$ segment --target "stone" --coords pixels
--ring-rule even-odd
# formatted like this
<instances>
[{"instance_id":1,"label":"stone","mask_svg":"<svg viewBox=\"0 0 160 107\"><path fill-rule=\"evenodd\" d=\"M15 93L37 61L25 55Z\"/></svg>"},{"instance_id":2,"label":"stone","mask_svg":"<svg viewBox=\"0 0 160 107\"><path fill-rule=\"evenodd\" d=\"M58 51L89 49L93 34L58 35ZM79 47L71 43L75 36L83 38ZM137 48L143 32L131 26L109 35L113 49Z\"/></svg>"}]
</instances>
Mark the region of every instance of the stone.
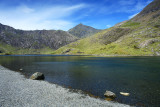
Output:
<instances>
[{"instance_id":1,"label":"stone","mask_svg":"<svg viewBox=\"0 0 160 107\"><path fill-rule=\"evenodd\" d=\"M160 40L156 39L150 39L148 40L147 40L143 42L139 45L139 48L144 48L154 43L159 42L160 42Z\"/></svg>"},{"instance_id":2,"label":"stone","mask_svg":"<svg viewBox=\"0 0 160 107\"><path fill-rule=\"evenodd\" d=\"M116 94L110 91L106 91L104 94L105 97L116 98Z\"/></svg>"},{"instance_id":3,"label":"stone","mask_svg":"<svg viewBox=\"0 0 160 107\"><path fill-rule=\"evenodd\" d=\"M33 74L30 78L30 79L35 80L44 80L45 78L43 73L37 72Z\"/></svg>"},{"instance_id":4,"label":"stone","mask_svg":"<svg viewBox=\"0 0 160 107\"><path fill-rule=\"evenodd\" d=\"M12 55L9 53L5 53L5 55Z\"/></svg>"},{"instance_id":5,"label":"stone","mask_svg":"<svg viewBox=\"0 0 160 107\"><path fill-rule=\"evenodd\" d=\"M131 93L121 92L119 93L124 96L129 96L130 94Z\"/></svg>"},{"instance_id":6,"label":"stone","mask_svg":"<svg viewBox=\"0 0 160 107\"><path fill-rule=\"evenodd\" d=\"M71 51L71 49L65 49L67 50L63 51L63 54L67 53Z\"/></svg>"}]
</instances>

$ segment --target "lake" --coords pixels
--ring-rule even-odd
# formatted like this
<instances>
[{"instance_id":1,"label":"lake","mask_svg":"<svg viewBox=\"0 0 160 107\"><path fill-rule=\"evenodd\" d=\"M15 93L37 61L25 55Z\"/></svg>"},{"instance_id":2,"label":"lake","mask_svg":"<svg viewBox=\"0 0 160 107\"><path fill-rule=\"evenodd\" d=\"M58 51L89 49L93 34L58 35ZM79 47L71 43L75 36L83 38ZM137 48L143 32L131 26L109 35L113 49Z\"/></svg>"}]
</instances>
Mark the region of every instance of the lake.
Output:
<instances>
[{"instance_id":1,"label":"lake","mask_svg":"<svg viewBox=\"0 0 160 107\"><path fill-rule=\"evenodd\" d=\"M101 98L105 98L104 93L107 89L117 94L117 98L114 100L121 103L128 104L143 107L159 107L160 105L160 57L102 57L80 56L68 56L64 55L60 56L52 55L12 55L10 56L0 56L0 64L3 66L15 71L20 71L20 69L24 69L21 71L27 78L36 72L40 72L44 73L46 81L56 84L74 89L82 90L83 91L92 94ZM128 97L120 95L119 92L127 92L131 94Z\"/></svg>"}]
</instances>

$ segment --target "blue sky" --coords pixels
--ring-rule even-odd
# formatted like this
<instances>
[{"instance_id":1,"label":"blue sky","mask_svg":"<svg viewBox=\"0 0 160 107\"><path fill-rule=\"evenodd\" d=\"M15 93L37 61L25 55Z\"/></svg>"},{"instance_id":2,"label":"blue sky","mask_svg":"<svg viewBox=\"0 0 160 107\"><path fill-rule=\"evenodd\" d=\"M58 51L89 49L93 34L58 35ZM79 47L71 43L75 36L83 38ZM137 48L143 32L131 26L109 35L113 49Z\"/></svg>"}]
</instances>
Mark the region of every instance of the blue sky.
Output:
<instances>
[{"instance_id":1,"label":"blue sky","mask_svg":"<svg viewBox=\"0 0 160 107\"><path fill-rule=\"evenodd\" d=\"M59 29L63 30L67 30L71 28L80 23L94 27L98 29L105 29L110 27L122 21L127 20L131 18L141 11L146 5L153 1L154 0L0 0L0 23L11 26L17 29L30 30L35 30L40 29L38 30L46 29L48 30L53 29L57 30Z\"/></svg>"}]
</instances>

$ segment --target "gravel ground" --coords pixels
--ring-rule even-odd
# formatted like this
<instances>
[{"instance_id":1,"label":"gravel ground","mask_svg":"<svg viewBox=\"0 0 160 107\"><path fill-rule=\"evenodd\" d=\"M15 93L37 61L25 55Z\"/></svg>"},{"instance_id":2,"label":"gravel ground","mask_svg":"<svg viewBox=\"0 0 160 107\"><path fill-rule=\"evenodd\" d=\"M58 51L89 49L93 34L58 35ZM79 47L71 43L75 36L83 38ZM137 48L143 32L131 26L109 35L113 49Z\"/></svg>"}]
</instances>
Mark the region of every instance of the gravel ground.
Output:
<instances>
[{"instance_id":1,"label":"gravel ground","mask_svg":"<svg viewBox=\"0 0 160 107\"><path fill-rule=\"evenodd\" d=\"M48 83L49 82L43 81L32 80L24 78L24 76L17 72L14 72L8 69L1 66L0 67L0 107L130 107L127 105L125 105L117 103L110 102L94 98L88 96L77 92L77 93L72 92L67 89L57 85Z\"/></svg>"}]
</instances>

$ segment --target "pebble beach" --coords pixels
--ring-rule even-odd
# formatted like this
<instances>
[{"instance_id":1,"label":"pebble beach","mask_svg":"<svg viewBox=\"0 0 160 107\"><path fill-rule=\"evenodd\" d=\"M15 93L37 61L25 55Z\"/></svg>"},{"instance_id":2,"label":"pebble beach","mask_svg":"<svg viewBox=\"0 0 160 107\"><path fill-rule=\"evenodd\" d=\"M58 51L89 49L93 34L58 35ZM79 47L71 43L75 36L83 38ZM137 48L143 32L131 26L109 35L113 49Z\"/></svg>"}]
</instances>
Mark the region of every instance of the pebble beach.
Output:
<instances>
[{"instance_id":1,"label":"pebble beach","mask_svg":"<svg viewBox=\"0 0 160 107\"><path fill-rule=\"evenodd\" d=\"M0 107L129 107L129 105L119 104L120 103L106 101L98 98L94 98L87 95L83 94L79 92L71 92L70 89L69 89L59 86L55 84L48 83L47 81L41 81L28 79L24 77L21 73L12 71L0 65Z\"/></svg>"}]
</instances>

